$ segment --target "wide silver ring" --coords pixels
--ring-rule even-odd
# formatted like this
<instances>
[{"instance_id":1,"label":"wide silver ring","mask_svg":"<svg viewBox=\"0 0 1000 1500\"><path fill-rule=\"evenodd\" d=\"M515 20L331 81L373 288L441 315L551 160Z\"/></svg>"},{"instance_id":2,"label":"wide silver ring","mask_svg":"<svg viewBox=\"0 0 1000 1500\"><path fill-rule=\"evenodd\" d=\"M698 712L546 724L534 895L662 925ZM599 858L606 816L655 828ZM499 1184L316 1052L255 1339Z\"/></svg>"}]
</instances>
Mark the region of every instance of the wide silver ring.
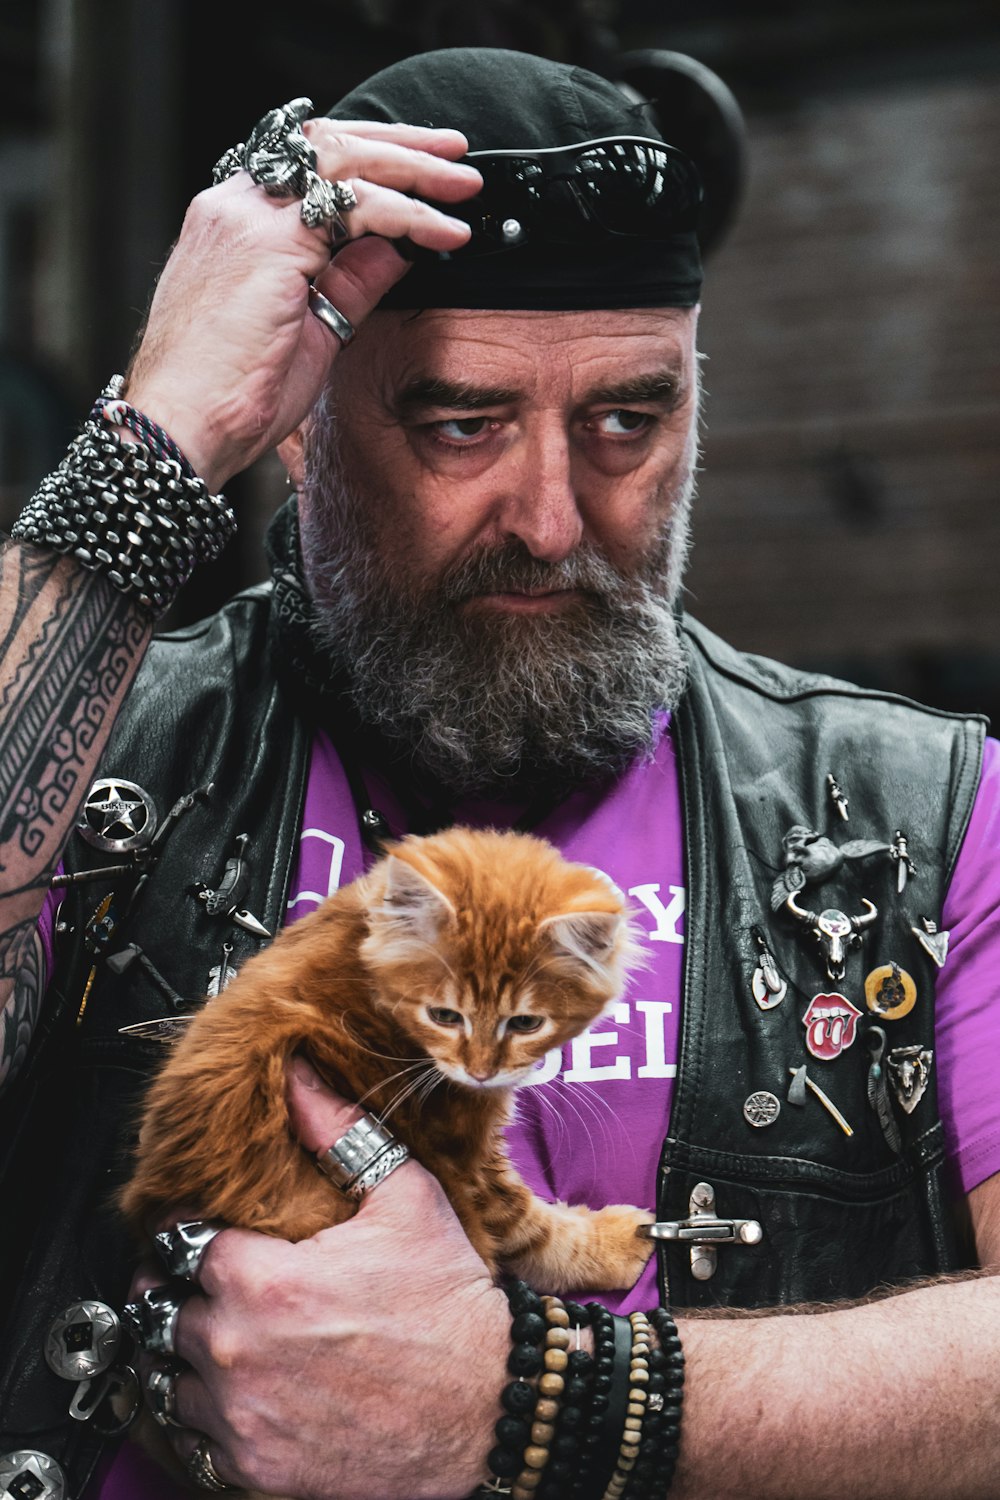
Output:
<instances>
[{"instance_id":1,"label":"wide silver ring","mask_svg":"<svg viewBox=\"0 0 1000 1500\"><path fill-rule=\"evenodd\" d=\"M154 1237L156 1248L168 1272L174 1277L192 1281L196 1280L204 1256L210 1243L226 1226L219 1221L196 1220L177 1223L170 1229L157 1233Z\"/></svg>"},{"instance_id":2,"label":"wide silver ring","mask_svg":"<svg viewBox=\"0 0 1000 1500\"><path fill-rule=\"evenodd\" d=\"M176 1365L155 1366L150 1372L146 1381L147 1406L154 1420L162 1427L170 1426L179 1428L183 1426L176 1416L176 1378L180 1368Z\"/></svg>"},{"instance_id":3,"label":"wide silver ring","mask_svg":"<svg viewBox=\"0 0 1000 1500\"><path fill-rule=\"evenodd\" d=\"M409 1158L409 1151L375 1117L365 1114L329 1148L317 1153L317 1166L346 1196L358 1199Z\"/></svg>"},{"instance_id":4,"label":"wide silver ring","mask_svg":"<svg viewBox=\"0 0 1000 1500\"><path fill-rule=\"evenodd\" d=\"M131 1329L139 1346L148 1353L172 1355L176 1352L174 1343L177 1319L185 1298L184 1292L178 1297L170 1287L161 1286L148 1289L138 1301L127 1303L123 1309L123 1319Z\"/></svg>"},{"instance_id":5,"label":"wide silver ring","mask_svg":"<svg viewBox=\"0 0 1000 1500\"><path fill-rule=\"evenodd\" d=\"M186 1465L188 1474L199 1487L214 1492L225 1491L234 1488L221 1479L211 1459L208 1436L202 1436L189 1456Z\"/></svg>"},{"instance_id":6,"label":"wide silver ring","mask_svg":"<svg viewBox=\"0 0 1000 1500\"><path fill-rule=\"evenodd\" d=\"M309 290L309 304L311 312L340 340L342 346L346 346L354 338L356 330L349 320L321 293L311 284Z\"/></svg>"}]
</instances>

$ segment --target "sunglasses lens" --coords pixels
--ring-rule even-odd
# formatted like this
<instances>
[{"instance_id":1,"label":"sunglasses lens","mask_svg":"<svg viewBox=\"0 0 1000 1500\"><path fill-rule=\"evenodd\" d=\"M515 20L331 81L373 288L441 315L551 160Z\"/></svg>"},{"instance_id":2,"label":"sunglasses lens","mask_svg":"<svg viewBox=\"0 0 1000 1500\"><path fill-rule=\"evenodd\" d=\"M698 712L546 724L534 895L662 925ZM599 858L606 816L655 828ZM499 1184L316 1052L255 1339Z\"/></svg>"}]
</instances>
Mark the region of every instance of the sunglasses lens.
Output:
<instances>
[{"instance_id":1,"label":"sunglasses lens","mask_svg":"<svg viewBox=\"0 0 1000 1500\"><path fill-rule=\"evenodd\" d=\"M683 157L637 142L623 142L591 149L578 159L572 181L595 222L611 234L653 236L692 226L700 195L696 180Z\"/></svg>"},{"instance_id":2,"label":"sunglasses lens","mask_svg":"<svg viewBox=\"0 0 1000 1500\"><path fill-rule=\"evenodd\" d=\"M469 221L474 234L460 255L490 255L530 242L577 244L611 235L655 239L695 227L701 191L694 165L682 153L641 140L620 139L577 147L527 154L477 152L472 155L485 180L481 192L472 200L447 206L447 212ZM415 258L436 254L410 247Z\"/></svg>"}]
</instances>

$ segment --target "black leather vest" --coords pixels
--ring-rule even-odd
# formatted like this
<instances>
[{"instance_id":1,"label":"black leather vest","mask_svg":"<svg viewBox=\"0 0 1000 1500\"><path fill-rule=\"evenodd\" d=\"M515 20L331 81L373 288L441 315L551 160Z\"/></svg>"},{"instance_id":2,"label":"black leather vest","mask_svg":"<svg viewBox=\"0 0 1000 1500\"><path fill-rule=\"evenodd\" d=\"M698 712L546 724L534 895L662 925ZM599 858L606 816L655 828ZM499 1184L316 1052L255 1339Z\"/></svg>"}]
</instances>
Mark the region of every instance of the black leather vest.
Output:
<instances>
[{"instance_id":1,"label":"black leather vest","mask_svg":"<svg viewBox=\"0 0 1000 1500\"><path fill-rule=\"evenodd\" d=\"M908 1018L886 1024L892 1047L933 1043L933 967L910 930L920 915L936 920L977 786L984 726L740 655L690 623L691 685L675 719L684 806L689 896L681 1063L659 1192L659 1218L682 1221L698 1183L714 1188L717 1216L758 1220L764 1229L760 1244L721 1244L713 1277L698 1280L683 1242L660 1250L673 1304L757 1305L848 1296L964 1263L942 1181L943 1150L933 1075L912 1115L898 1111L902 1151L890 1150L867 1099L868 1055L861 1037L834 1062L817 1061L805 1050L802 1012L812 995L831 990L817 945L799 922L769 905L784 833L794 824L831 829L826 773L833 772L850 793L850 836L888 839L904 828L917 872L901 898L890 861L861 861L804 902L857 912L866 896L880 911L840 985L865 1012L859 981L875 965L896 961L914 977L920 998ZM81 943L84 926L108 887L99 883L71 889L61 913L67 927L31 1057L0 1111L3 1223L0 1241L0 1452L35 1447L58 1458L79 1496L106 1440L89 1424L66 1419L73 1387L50 1372L42 1355L48 1328L66 1305L90 1297L121 1307L136 1257L113 1213L112 1198L127 1169L136 1106L163 1044L119 1034L122 1026L173 1013L155 974L193 1008L228 942L237 966L261 944L251 934L209 915L196 887L217 886L240 835L247 834L245 906L272 932L280 925L297 841L310 738L265 665L269 589L248 590L209 621L155 641L114 733L105 768L151 791L161 815L198 788L213 787L178 813L173 831L114 946L139 943L152 968L134 961L122 975L101 967L77 1021L92 960ZM762 1012L750 989L759 958L755 931L766 938L788 990L780 1006ZM854 1130L849 1138L811 1093L799 1107L786 1102L791 1069L804 1065ZM777 1120L765 1130L747 1125L742 1105L754 1090L782 1100ZM67 854L68 869L96 868L108 859L75 837Z\"/></svg>"}]
</instances>

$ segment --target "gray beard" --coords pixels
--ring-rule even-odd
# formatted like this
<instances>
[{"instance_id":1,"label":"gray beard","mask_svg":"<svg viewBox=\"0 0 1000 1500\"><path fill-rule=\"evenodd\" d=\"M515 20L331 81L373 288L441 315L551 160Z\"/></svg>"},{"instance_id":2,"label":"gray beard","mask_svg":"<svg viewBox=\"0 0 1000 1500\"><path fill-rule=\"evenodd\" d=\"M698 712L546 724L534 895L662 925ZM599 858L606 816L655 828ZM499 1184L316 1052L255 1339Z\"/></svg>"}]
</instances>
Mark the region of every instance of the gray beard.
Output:
<instances>
[{"instance_id":1,"label":"gray beard","mask_svg":"<svg viewBox=\"0 0 1000 1500\"><path fill-rule=\"evenodd\" d=\"M455 794L518 798L565 794L580 784L609 777L655 749L657 710L674 708L686 685L686 661L675 614L687 554L693 474L675 498L669 525L635 572L620 572L592 543L585 543L556 565L535 559L518 540L469 556L428 582L380 551L371 518L375 510L343 472L330 417L317 412L311 427L300 517L303 557L314 608L313 638L335 672L345 675L360 720L408 755L415 767ZM483 593L576 589L581 597L557 614L513 615L458 607Z\"/></svg>"}]
</instances>

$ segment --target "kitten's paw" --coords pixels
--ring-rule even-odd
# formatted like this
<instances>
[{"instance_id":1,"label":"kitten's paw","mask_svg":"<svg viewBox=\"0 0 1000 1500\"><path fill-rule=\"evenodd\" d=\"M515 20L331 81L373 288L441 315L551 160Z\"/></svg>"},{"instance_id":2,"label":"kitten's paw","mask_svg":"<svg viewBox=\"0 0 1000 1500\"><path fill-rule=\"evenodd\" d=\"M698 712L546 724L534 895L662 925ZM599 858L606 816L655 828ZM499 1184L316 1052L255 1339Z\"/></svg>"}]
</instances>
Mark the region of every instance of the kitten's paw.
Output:
<instances>
[{"instance_id":1,"label":"kitten's paw","mask_svg":"<svg viewBox=\"0 0 1000 1500\"><path fill-rule=\"evenodd\" d=\"M596 1212L595 1277L591 1284L595 1290L610 1290L630 1287L638 1280L654 1248L654 1242L637 1234L639 1227L655 1221L655 1214L627 1205L610 1205Z\"/></svg>"}]
</instances>

